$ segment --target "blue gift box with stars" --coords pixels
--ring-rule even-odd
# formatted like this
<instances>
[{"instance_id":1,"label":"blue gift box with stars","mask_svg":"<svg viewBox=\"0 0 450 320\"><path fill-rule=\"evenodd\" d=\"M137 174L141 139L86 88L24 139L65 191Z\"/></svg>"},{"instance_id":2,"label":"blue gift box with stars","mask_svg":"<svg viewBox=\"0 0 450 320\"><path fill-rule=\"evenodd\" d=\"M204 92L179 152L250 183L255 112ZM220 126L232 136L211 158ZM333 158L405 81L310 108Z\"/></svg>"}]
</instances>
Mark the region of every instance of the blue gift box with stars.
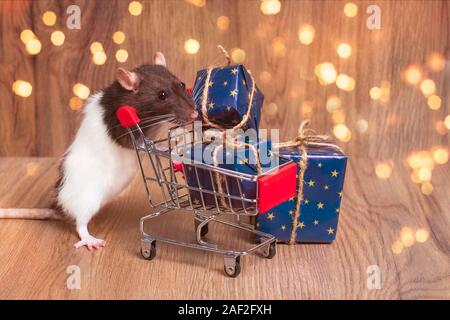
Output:
<instances>
[{"instance_id":1,"label":"blue gift box with stars","mask_svg":"<svg viewBox=\"0 0 450 320\"><path fill-rule=\"evenodd\" d=\"M303 198L300 208L300 214L297 221L296 242L301 243L328 243L333 241L336 236L347 160L347 156L332 147L312 146L307 148L307 167L304 175ZM293 219L296 207L296 196L272 209L258 216L256 225L258 230L275 235L279 242L289 242L292 233ZM298 164L301 158L301 152L295 148L280 149L280 155L291 159Z\"/></svg>"},{"instance_id":2,"label":"blue gift box with stars","mask_svg":"<svg viewBox=\"0 0 450 320\"><path fill-rule=\"evenodd\" d=\"M249 106L250 96L252 89L252 78L249 73L243 65L233 65L212 69L210 79L208 84L206 84L207 76L207 69L198 71L193 90L193 97L198 111L202 113L202 101L204 89L206 85L208 86L207 107L207 116L210 121L225 128L230 128L235 126L240 123L242 119L247 113ZM246 124L242 129L246 130L250 128L257 130L259 129L259 125L264 96L255 84L255 90L253 98L250 116Z\"/></svg>"}]
</instances>

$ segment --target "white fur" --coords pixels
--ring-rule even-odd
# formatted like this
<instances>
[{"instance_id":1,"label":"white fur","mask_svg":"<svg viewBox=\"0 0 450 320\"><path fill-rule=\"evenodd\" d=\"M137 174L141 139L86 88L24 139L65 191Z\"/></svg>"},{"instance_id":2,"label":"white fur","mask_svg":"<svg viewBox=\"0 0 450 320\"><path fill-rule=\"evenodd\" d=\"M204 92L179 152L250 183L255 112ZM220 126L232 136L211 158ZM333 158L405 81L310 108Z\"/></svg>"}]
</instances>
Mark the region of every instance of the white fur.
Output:
<instances>
[{"instance_id":1,"label":"white fur","mask_svg":"<svg viewBox=\"0 0 450 320\"><path fill-rule=\"evenodd\" d=\"M64 181L57 198L58 202L70 216L76 220L77 228L87 227L88 223L103 205L111 200L123 190L130 182L138 169L135 151L122 147L113 141L107 132L107 128L103 120L103 109L99 103L103 93L99 92L90 97L84 109L84 116L81 125L62 165Z\"/></svg>"}]
</instances>

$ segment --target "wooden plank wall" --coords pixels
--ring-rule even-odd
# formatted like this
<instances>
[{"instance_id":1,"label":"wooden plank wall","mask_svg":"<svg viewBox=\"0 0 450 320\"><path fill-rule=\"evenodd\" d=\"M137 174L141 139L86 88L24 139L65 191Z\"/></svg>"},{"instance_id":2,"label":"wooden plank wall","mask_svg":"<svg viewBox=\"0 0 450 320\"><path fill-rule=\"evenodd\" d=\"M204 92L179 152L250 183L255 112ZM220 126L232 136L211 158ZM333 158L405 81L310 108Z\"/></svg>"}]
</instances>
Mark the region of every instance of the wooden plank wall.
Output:
<instances>
[{"instance_id":1,"label":"wooden plank wall","mask_svg":"<svg viewBox=\"0 0 450 320\"><path fill-rule=\"evenodd\" d=\"M68 106L74 84L81 81L93 91L100 89L112 81L116 67L123 65L129 68L150 61L152 52L159 49L165 53L170 68L188 83L192 84L196 70L218 60L216 45L221 43L228 48L242 47L246 54L245 64L258 79L263 70L272 74L269 83L258 82L266 97L263 122L264 127L281 128L281 138L293 137L302 118L301 106L306 100L313 104L312 126L320 132L330 132L334 125L331 116L324 107L328 96L335 94L341 98L346 117L345 122L352 132L351 141L342 144L348 153L355 156L362 155L385 159L404 156L413 150L449 144L449 133L436 133L436 121L442 121L450 112L448 89L450 83L448 62L443 72L427 74L436 82L437 93L442 99L441 109L434 111L429 109L420 91L402 82L402 72L411 63L426 66L427 54L439 51L448 61L450 38L449 29L450 3L446 1L354 1L360 10L355 18L348 18L343 13L344 1L318 1L282 0L281 12L271 17L261 13L259 0L239 1L207 0L205 6L199 8L183 0L166 0L142 1L144 11L138 16L131 16L127 9L129 0L70 0L0 1L0 156L59 156L69 144L75 133L80 120L80 111L73 111ZM314 66L323 61L333 62L339 72L351 75L356 81L355 91L347 92L340 90L334 85L321 86L314 75ZM36 56L29 56L19 38L21 30L31 28L43 44L42 51ZM382 10L381 30L369 30L366 26L366 7L376 3ZM67 7L75 3L81 7L81 30L68 30L65 24ZM390 100L385 104L370 99L368 90L386 80L390 85ZM100 67L92 63L89 47L93 41L101 41L108 57L106 64ZM33 86L33 93L28 99L14 95L10 87L16 79L28 80ZM308 47L298 41L298 27L304 23L312 24L316 31L314 42ZM336 53L336 45L342 41L351 44L353 51L349 59L340 59ZM197 55L188 55L184 50L184 42L190 38L198 39L201 47ZM65 43L59 47L52 45L49 34L56 29L62 30L66 35ZM57 13L58 18L55 26L49 27L42 23L42 14L49 9ZM225 32L217 30L216 19L223 14L230 18L230 28ZM127 49L130 57L124 64L117 63L113 55L119 47ZM112 33L118 30L125 32L127 40L120 46L112 42ZM363 135L357 132L354 127L358 119L368 120L369 128ZM284 40L285 50L280 54L275 54L272 46L275 38Z\"/></svg>"}]
</instances>

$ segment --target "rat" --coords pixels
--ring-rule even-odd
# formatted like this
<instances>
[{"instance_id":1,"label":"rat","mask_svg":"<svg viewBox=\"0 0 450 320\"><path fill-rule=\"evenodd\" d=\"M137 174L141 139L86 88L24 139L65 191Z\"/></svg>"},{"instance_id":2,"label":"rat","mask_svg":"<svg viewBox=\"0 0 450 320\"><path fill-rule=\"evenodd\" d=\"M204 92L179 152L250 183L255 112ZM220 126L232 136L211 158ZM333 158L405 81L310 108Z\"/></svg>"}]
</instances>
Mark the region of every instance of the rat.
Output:
<instances>
[{"instance_id":1,"label":"rat","mask_svg":"<svg viewBox=\"0 0 450 320\"><path fill-rule=\"evenodd\" d=\"M84 108L84 116L73 142L62 157L59 168L59 178L56 184L56 198L52 208L36 209L0 209L0 218L47 219L61 219L67 216L74 221L80 240L74 245L76 249L85 246L90 250L104 247L106 242L91 235L88 230L88 224L93 217L105 204L110 202L129 185L139 168L133 144L127 130L121 126L116 116L116 111L124 104L135 108L140 119L140 126L146 136L152 139L164 123L182 124L195 120L198 116L193 99L182 82L167 69L164 55L158 52L153 55L154 64L142 65L130 71L120 67L116 73L116 79L111 85L89 97Z\"/></svg>"}]
</instances>

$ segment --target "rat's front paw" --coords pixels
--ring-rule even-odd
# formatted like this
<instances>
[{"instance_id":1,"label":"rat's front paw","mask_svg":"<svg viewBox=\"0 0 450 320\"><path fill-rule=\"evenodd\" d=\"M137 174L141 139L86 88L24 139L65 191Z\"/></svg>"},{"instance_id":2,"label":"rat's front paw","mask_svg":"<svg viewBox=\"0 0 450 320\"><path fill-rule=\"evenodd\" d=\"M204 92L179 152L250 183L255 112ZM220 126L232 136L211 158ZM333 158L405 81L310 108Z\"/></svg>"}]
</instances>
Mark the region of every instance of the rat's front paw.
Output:
<instances>
[{"instance_id":1,"label":"rat's front paw","mask_svg":"<svg viewBox=\"0 0 450 320\"><path fill-rule=\"evenodd\" d=\"M96 237L89 236L89 237L82 239L74 245L75 249L76 247L77 249L82 247L85 246L90 250L94 249L98 249L105 246L106 244L106 242L104 240L95 238Z\"/></svg>"}]
</instances>

